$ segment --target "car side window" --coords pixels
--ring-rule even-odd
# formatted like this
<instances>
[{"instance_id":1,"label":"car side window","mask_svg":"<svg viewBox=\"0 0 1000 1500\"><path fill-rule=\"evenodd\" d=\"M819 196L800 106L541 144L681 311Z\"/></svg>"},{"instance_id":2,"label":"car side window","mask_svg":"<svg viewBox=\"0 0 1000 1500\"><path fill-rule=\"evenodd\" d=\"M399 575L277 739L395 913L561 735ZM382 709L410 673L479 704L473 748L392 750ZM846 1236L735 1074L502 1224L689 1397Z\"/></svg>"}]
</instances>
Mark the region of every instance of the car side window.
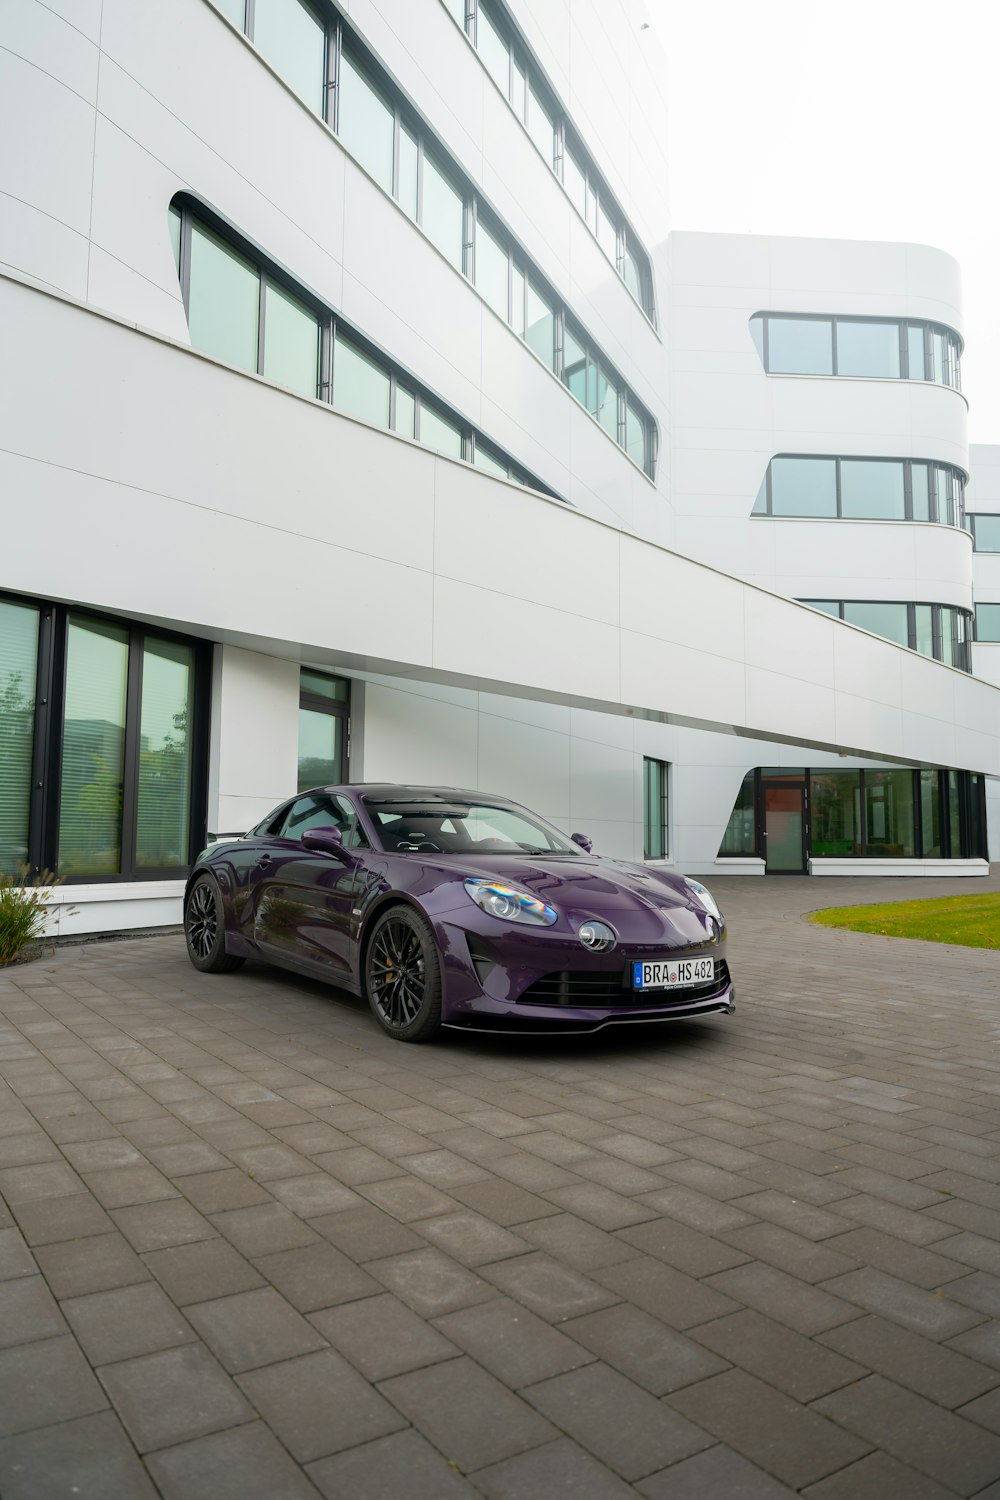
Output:
<instances>
[{"instance_id":1,"label":"car side window","mask_svg":"<svg viewBox=\"0 0 1000 1500\"><path fill-rule=\"evenodd\" d=\"M341 830L344 847L349 848L365 847L368 843L359 825L356 811L345 799L328 794L312 794L298 799L290 805L283 819L270 829L272 835L298 841L307 829L315 827L335 827Z\"/></svg>"}]
</instances>

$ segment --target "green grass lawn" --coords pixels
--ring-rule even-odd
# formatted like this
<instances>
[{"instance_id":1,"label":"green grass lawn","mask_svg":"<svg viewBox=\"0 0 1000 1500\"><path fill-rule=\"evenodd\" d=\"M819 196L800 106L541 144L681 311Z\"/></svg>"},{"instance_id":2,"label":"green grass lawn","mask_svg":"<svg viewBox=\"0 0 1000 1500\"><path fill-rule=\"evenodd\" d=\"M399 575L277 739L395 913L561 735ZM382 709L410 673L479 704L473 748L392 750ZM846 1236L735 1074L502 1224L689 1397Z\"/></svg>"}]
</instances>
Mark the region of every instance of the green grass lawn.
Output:
<instances>
[{"instance_id":1,"label":"green grass lawn","mask_svg":"<svg viewBox=\"0 0 1000 1500\"><path fill-rule=\"evenodd\" d=\"M810 914L809 920L821 925L877 934L983 948L1000 949L1000 894L983 894L858 906L828 908Z\"/></svg>"}]
</instances>

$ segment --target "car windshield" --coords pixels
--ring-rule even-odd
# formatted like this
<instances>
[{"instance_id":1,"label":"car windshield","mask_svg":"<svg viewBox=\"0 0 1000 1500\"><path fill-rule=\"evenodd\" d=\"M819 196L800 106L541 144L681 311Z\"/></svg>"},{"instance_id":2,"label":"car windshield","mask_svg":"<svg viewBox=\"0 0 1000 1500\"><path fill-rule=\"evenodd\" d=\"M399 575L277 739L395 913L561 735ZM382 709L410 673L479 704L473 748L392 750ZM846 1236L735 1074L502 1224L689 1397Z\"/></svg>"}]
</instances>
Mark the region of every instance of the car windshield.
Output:
<instances>
[{"instance_id":1,"label":"car windshield","mask_svg":"<svg viewBox=\"0 0 1000 1500\"><path fill-rule=\"evenodd\" d=\"M483 804L455 802L365 798L365 804L378 832L384 850L392 852L427 852L466 854L472 853L524 855L545 854L577 856L582 851L552 828L520 810Z\"/></svg>"}]
</instances>

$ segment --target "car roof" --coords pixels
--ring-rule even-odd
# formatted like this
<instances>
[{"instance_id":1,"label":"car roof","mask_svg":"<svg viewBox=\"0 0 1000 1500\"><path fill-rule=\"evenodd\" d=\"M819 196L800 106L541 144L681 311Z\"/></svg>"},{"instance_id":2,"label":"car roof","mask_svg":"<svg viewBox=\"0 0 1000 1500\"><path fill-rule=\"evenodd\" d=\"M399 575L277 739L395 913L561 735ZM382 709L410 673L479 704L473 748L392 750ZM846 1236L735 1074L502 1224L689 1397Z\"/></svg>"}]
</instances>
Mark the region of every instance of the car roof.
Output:
<instances>
[{"instance_id":1,"label":"car roof","mask_svg":"<svg viewBox=\"0 0 1000 1500\"><path fill-rule=\"evenodd\" d=\"M363 798L366 802L383 800L407 802L432 801L453 802L456 798L482 805L483 803L513 805L510 799L503 796L451 786L432 786L407 784L354 782L337 786L330 786L316 789L337 793L352 793Z\"/></svg>"}]
</instances>

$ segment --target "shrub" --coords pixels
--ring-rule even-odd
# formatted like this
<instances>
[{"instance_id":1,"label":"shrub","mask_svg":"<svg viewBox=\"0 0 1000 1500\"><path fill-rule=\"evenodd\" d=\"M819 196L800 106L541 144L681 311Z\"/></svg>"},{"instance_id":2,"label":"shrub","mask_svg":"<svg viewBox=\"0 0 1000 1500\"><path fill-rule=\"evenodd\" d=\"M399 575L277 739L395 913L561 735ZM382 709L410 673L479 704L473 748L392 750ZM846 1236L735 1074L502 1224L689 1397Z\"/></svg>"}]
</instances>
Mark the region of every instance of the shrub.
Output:
<instances>
[{"instance_id":1,"label":"shrub","mask_svg":"<svg viewBox=\"0 0 1000 1500\"><path fill-rule=\"evenodd\" d=\"M44 932L54 891L61 881L48 871L43 871L32 880L28 865L23 865L10 872L0 872L0 966L8 965L16 961L26 948L40 938Z\"/></svg>"}]
</instances>

